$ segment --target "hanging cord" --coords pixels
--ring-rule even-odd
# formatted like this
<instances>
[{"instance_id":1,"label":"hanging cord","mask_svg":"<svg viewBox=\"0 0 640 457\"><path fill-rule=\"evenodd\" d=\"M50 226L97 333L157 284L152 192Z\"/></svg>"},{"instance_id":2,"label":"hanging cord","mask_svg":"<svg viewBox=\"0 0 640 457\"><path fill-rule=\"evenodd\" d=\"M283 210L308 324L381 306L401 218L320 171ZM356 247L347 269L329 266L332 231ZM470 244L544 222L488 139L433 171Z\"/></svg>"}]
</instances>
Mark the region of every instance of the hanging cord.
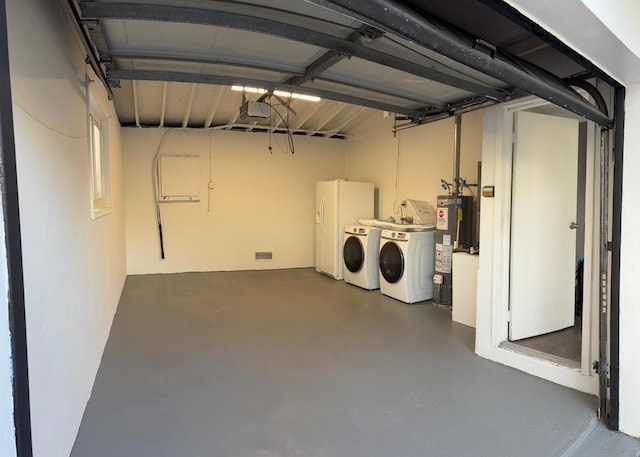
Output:
<instances>
[{"instance_id":1,"label":"hanging cord","mask_svg":"<svg viewBox=\"0 0 640 457\"><path fill-rule=\"evenodd\" d=\"M396 171L395 182L395 199L393 205L393 213L397 215L399 213L401 205L398 204L399 192L399 182L400 160L400 132L396 133L397 147Z\"/></svg>"},{"instance_id":2,"label":"hanging cord","mask_svg":"<svg viewBox=\"0 0 640 457\"><path fill-rule=\"evenodd\" d=\"M152 167L152 174L154 198L154 203L156 211L156 219L159 233L160 251L161 259L164 261L165 257L162 224L159 197L159 189L158 162L162 146L169 134L177 129L170 129L165 132L160 141L155 154Z\"/></svg>"},{"instance_id":3,"label":"hanging cord","mask_svg":"<svg viewBox=\"0 0 640 457\"><path fill-rule=\"evenodd\" d=\"M270 103L264 102L266 104L271 107L271 111L276 113L282 121L286 129L287 135L288 144L288 148L291 154L295 154L295 146L292 134L290 130L289 125L287 121L277 109L274 107L278 106ZM270 129L272 134L274 129ZM277 144L277 137L275 137ZM283 152L287 152L284 149ZM273 116L270 117L273 119Z\"/></svg>"}]
</instances>

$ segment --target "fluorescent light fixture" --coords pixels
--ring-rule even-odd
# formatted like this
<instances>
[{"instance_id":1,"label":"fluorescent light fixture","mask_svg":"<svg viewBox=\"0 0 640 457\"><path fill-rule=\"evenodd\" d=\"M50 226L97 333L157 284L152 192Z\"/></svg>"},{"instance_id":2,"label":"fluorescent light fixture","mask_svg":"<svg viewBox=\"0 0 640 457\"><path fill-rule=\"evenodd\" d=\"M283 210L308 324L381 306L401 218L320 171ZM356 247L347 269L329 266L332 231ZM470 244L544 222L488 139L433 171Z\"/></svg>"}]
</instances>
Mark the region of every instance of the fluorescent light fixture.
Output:
<instances>
[{"instance_id":1,"label":"fluorescent light fixture","mask_svg":"<svg viewBox=\"0 0 640 457\"><path fill-rule=\"evenodd\" d=\"M284 91L275 90L273 93L275 95L284 98L299 99L313 102L317 102L322 101L320 97L295 93L292 93ZM253 87L243 86L233 86L230 88L234 91L238 91L250 93L260 94L264 94L268 92L267 90Z\"/></svg>"}]
</instances>

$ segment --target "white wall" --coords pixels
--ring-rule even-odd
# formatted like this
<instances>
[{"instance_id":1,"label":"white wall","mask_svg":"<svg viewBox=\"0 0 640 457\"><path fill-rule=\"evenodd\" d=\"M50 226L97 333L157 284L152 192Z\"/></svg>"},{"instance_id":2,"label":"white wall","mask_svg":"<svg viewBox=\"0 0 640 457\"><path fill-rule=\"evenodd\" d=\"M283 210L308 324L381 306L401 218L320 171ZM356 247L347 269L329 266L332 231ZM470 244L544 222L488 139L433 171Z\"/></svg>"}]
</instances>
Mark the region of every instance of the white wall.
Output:
<instances>
[{"instance_id":1,"label":"white wall","mask_svg":"<svg viewBox=\"0 0 640 457\"><path fill-rule=\"evenodd\" d=\"M614 8L609 0L581 0L606 27L615 35L636 55L640 55L640 37L637 30L638 20L640 17L640 4L635 0L616 0Z\"/></svg>"},{"instance_id":2,"label":"white wall","mask_svg":"<svg viewBox=\"0 0 640 457\"><path fill-rule=\"evenodd\" d=\"M622 209L622 219L620 281L620 408L619 420L620 430L640 438L640 367L638 352L640 345L640 283L638 279L640 275L640 241L637 230L640 226L640 214L637 209L637 203L640 196L640 181L637 176L640 171L640 133L637 127L640 123L640 84L627 88L626 99L626 106Z\"/></svg>"},{"instance_id":3,"label":"white wall","mask_svg":"<svg viewBox=\"0 0 640 457\"><path fill-rule=\"evenodd\" d=\"M146 129L123 129L126 208L127 265L129 274L311 267L315 260L315 181L344 178L346 141L294 136L295 154L284 153L276 145L276 137L272 140L273 154L268 151L269 135L222 131ZM161 209L166 259L161 260L155 212L152 175L154 158L158 149L161 154L196 154L200 156L199 184L201 200L196 203L162 203ZM255 261L256 251L273 251L272 262ZM211 160L211 174L215 189L209 193L207 187L209 176L209 160ZM284 148L286 138L279 134L277 139Z\"/></svg>"},{"instance_id":4,"label":"white wall","mask_svg":"<svg viewBox=\"0 0 640 457\"><path fill-rule=\"evenodd\" d=\"M347 166L347 175L350 180L371 181L379 191L378 218L383 219L393 215L399 222L400 214L398 206L405 199L426 200L436 207L436 197L447 193L440 187L440 178L452 182L455 147L455 124L453 118L447 119L401 131L394 137L392 132L393 118L381 118L378 122L370 127L370 134L361 135L348 141ZM467 179L467 183L476 183L477 173L477 162L481 159L482 112L474 112L463 115L462 120L460 175ZM399 162L398 191L396 196L396 169ZM469 189L465 189L465 194L470 196ZM477 188L470 188L475 195Z\"/></svg>"},{"instance_id":5,"label":"white wall","mask_svg":"<svg viewBox=\"0 0 640 457\"><path fill-rule=\"evenodd\" d=\"M9 0L7 5L8 13L9 49L12 85L24 270L33 444L35 457L65 457L69 455L95 378L125 278L124 215L121 190L120 129L112 106L99 82L93 82L109 120L114 213L92 221L90 210L90 166L87 133L84 54L73 37L62 9L58 3L47 0Z\"/></svg>"}]
</instances>

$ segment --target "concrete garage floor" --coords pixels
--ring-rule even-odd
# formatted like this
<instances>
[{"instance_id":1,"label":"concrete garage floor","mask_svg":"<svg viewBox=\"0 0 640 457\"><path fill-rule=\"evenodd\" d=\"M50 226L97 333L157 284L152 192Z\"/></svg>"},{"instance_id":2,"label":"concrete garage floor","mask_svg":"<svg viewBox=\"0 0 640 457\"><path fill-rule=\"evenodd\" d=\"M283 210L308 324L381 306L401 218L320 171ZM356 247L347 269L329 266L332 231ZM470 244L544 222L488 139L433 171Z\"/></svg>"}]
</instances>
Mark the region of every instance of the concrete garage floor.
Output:
<instances>
[{"instance_id":1,"label":"concrete garage floor","mask_svg":"<svg viewBox=\"0 0 640 457\"><path fill-rule=\"evenodd\" d=\"M378 291L369 292L323 276L310 269L137 276L128 278L87 410L71 457L299 457L538 456L637 456L640 445L636 440L604 429L595 419L596 399L474 356L474 329L450 321L450 313L426 304L409 306L381 295Z\"/></svg>"}]
</instances>

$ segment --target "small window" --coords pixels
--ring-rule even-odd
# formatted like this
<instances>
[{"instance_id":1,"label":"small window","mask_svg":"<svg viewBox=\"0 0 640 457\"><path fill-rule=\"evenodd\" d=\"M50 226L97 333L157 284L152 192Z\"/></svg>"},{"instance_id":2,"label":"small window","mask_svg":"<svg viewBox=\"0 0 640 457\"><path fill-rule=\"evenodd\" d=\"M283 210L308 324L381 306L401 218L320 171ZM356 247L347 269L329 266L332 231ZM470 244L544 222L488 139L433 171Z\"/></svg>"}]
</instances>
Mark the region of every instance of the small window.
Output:
<instances>
[{"instance_id":1,"label":"small window","mask_svg":"<svg viewBox=\"0 0 640 457\"><path fill-rule=\"evenodd\" d=\"M91 109L89 115L89 136L91 167L91 198L92 218L94 219L110 213L112 208L111 199L110 160L110 154L108 140L108 120L92 97L91 104Z\"/></svg>"}]
</instances>

